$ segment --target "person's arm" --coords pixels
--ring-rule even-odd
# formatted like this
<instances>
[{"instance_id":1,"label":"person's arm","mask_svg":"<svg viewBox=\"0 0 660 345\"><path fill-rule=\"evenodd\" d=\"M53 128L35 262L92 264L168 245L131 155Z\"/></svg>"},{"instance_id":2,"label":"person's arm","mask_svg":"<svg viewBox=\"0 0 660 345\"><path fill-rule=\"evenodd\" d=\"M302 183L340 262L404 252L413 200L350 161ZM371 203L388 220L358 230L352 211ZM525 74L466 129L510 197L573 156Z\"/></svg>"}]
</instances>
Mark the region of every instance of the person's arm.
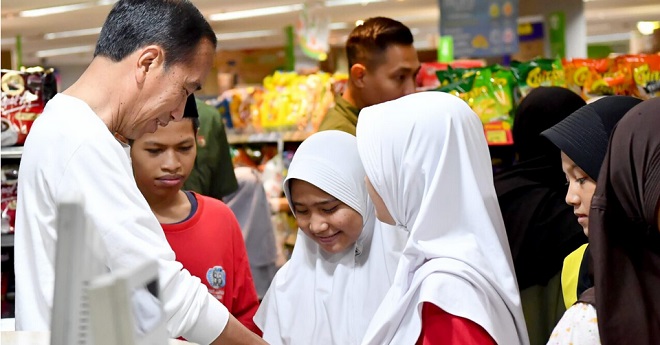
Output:
<instances>
[{"instance_id":1,"label":"person's arm","mask_svg":"<svg viewBox=\"0 0 660 345\"><path fill-rule=\"evenodd\" d=\"M249 345L268 344L263 339L245 327L234 317L230 315L229 320L223 331L214 341L209 344L214 345L225 345L229 344L240 345Z\"/></svg>"},{"instance_id":2,"label":"person's arm","mask_svg":"<svg viewBox=\"0 0 660 345\"><path fill-rule=\"evenodd\" d=\"M422 309L422 329L416 345L430 345L434 344L457 345L497 345L492 338L482 327L470 320L450 314L431 303L425 302Z\"/></svg>"},{"instance_id":3,"label":"person's arm","mask_svg":"<svg viewBox=\"0 0 660 345\"><path fill-rule=\"evenodd\" d=\"M128 158L122 149L108 150L108 146L100 145L82 145L67 163L63 176L55 188L56 195L55 200L61 200L59 196L72 190L78 190L83 193L86 216L90 229L97 231L106 249L105 262L110 271L132 267L147 260L156 260L159 266L159 290L168 332L171 337L183 337L197 343L208 344L226 331L224 339L233 339L230 335L249 331L241 325L233 326L229 312L217 299L212 296L198 278L192 277L175 258L174 254L165 237L161 227L135 183Z\"/></svg>"}]
</instances>

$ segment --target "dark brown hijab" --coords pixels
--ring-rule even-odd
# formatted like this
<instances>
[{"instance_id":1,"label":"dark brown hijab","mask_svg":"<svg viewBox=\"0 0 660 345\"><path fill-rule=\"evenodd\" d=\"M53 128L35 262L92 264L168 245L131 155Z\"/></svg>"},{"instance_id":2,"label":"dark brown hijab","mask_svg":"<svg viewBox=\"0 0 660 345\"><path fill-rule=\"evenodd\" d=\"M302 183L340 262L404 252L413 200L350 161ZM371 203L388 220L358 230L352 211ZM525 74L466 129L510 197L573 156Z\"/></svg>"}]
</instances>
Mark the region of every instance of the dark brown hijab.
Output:
<instances>
[{"instance_id":1,"label":"dark brown hijab","mask_svg":"<svg viewBox=\"0 0 660 345\"><path fill-rule=\"evenodd\" d=\"M591 209L590 239L594 264L596 301L601 342L605 345L632 344L638 345L651 344L660 344L660 231L657 218L660 195L660 97L640 103L630 110L618 124L612 135L592 202Z\"/></svg>"},{"instance_id":2,"label":"dark brown hijab","mask_svg":"<svg viewBox=\"0 0 660 345\"><path fill-rule=\"evenodd\" d=\"M563 260L568 254L587 241L582 229L573 213L573 208L565 203L565 197L567 190L566 179L562 170L559 149L539 133L555 125L586 104L578 95L568 89L557 87L540 87L532 91L522 101L517 110L513 130L514 145L519 157L519 162L512 167L496 174L494 178L496 191L507 233L519 287L522 290L535 285L547 285L548 281L560 271Z\"/></svg>"}]
</instances>

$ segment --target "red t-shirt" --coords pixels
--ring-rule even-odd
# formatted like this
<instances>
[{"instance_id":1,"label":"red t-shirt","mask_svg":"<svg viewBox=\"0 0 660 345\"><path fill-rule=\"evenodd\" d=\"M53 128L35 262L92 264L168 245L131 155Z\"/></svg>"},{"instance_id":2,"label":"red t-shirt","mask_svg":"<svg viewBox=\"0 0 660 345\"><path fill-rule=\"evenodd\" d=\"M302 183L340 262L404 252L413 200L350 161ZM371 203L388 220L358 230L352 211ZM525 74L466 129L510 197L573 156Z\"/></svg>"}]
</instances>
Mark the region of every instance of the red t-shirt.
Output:
<instances>
[{"instance_id":1,"label":"red t-shirt","mask_svg":"<svg viewBox=\"0 0 660 345\"><path fill-rule=\"evenodd\" d=\"M422 329L416 345L497 345L492 338L482 327L470 320L450 314L431 303L424 302L422 312Z\"/></svg>"},{"instance_id":2,"label":"red t-shirt","mask_svg":"<svg viewBox=\"0 0 660 345\"><path fill-rule=\"evenodd\" d=\"M194 276L199 277L208 288L209 292L225 305L230 313L249 329L261 336L261 332L252 320L259 306L259 302L251 273L245 245L240 226L233 213L228 206L218 200L194 193L198 206L194 215L181 223L171 224L161 224L168 241L176 255L176 259Z\"/></svg>"}]
</instances>

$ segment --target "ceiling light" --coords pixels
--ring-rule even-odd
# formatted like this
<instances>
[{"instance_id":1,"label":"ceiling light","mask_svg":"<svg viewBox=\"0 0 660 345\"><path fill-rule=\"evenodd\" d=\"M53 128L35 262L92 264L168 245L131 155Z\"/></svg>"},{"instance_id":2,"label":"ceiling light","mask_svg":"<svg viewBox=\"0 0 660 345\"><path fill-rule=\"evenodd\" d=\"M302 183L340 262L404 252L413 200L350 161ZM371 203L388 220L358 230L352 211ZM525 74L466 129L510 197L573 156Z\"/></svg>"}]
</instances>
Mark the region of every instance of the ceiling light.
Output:
<instances>
[{"instance_id":1,"label":"ceiling light","mask_svg":"<svg viewBox=\"0 0 660 345\"><path fill-rule=\"evenodd\" d=\"M76 54L79 53L86 53L93 52L96 46L92 45L87 45L85 46L78 46L63 48L54 49L37 51L34 55L38 58L43 58L55 56Z\"/></svg>"},{"instance_id":2,"label":"ceiling light","mask_svg":"<svg viewBox=\"0 0 660 345\"><path fill-rule=\"evenodd\" d=\"M11 37L7 38L2 38L1 40L1 44L2 46L7 45L12 45L16 44L16 38L14 37Z\"/></svg>"},{"instance_id":3,"label":"ceiling light","mask_svg":"<svg viewBox=\"0 0 660 345\"><path fill-rule=\"evenodd\" d=\"M237 11L222 13L213 14L209 16L209 20L216 21L231 20L271 15L299 11L303 9L303 4L292 4L294 5L289 5L270 7L260 8L248 10Z\"/></svg>"},{"instance_id":4,"label":"ceiling light","mask_svg":"<svg viewBox=\"0 0 660 345\"><path fill-rule=\"evenodd\" d=\"M329 29L332 30L339 30L346 29L349 27L348 23L342 22L338 22L336 23L332 23L329 25Z\"/></svg>"},{"instance_id":5,"label":"ceiling light","mask_svg":"<svg viewBox=\"0 0 660 345\"><path fill-rule=\"evenodd\" d=\"M588 36L586 40L587 44L598 44L618 42L623 42L628 41L632 38L631 32L625 32L623 33L616 33L610 34L596 35Z\"/></svg>"},{"instance_id":6,"label":"ceiling light","mask_svg":"<svg viewBox=\"0 0 660 345\"><path fill-rule=\"evenodd\" d=\"M351 5L355 5L359 4L362 5L366 5L370 3L384 2L387 0L327 0L325 1L324 2L325 6L330 7L342 6Z\"/></svg>"},{"instance_id":7,"label":"ceiling light","mask_svg":"<svg viewBox=\"0 0 660 345\"><path fill-rule=\"evenodd\" d=\"M360 26L364 24L364 20L358 20L355 22L355 26Z\"/></svg>"},{"instance_id":8,"label":"ceiling light","mask_svg":"<svg viewBox=\"0 0 660 345\"><path fill-rule=\"evenodd\" d=\"M649 35L653 34L656 29L660 29L660 21L641 21L637 22L637 28L639 32L643 35Z\"/></svg>"},{"instance_id":9,"label":"ceiling light","mask_svg":"<svg viewBox=\"0 0 660 345\"><path fill-rule=\"evenodd\" d=\"M44 40L49 40L65 38L76 37L95 35L100 33L102 28L98 27L99 28L93 28L77 30L67 31L62 32L48 33L43 36Z\"/></svg>"},{"instance_id":10,"label":"ceiling light","mask_svg":"<svg viewBox=\"0 0 660 345\"><path fill-rule=\"evenodd\" d=\"M220 41L232 40L237 39L253 38L273 36L278 34L282 31L276 30L258 30L254 31L246 31L242 32L226 33L216 34L217 39Z\"/></svg>"},{"instance_id":11,"label":"ceiling light","mask_svg":"<svg viewBox=\"0 0 660 345\"><path fill-rule=\"evenodd\" d=\"M18 16L23 17L38 17L69 12L93 7L97 6L101 6L114 4L118 0L99 0L101 1L96 1L73 4L67 5L42 8L30 10L26 10L18 12Z\"/></svg>"},{"instance_id":12,"label":"ceiling light","mask_svg":"<svg viewBox=\"0 0 660 345\"><path fill-rule=\"evenodd\" d=\"M289 4L291 5L286 5L270 7L266 7L253 9L236 11L213 14L208 17L212 21L222 21L240 19L272 15L281 14L299 11L303 9L303 4ZM370 3L383 2L387 0L327 0L322 3L327 7L331 7L353 5L360 4L365 5Z\"/></svg>"}]
</instances>

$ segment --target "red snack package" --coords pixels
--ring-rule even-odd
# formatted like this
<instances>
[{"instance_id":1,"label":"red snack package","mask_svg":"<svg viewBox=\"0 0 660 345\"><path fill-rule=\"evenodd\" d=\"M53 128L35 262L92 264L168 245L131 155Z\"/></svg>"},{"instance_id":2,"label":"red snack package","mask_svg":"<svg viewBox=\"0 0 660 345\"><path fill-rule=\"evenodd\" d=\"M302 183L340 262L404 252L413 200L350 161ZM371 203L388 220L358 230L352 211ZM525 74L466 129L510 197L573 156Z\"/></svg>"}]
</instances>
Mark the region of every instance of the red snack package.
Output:
<instances>
[{"instance_id":1,"label":"red snack package","mask_svg":"<svg viewBox=\"0 0 660 345\"><path fill-rule=\"evenodd\" d=\"M55 78L52 69L46 70L40 67L35 67L19 71L9 70L1 70L1 78L2 100L1 106L2 128L2 146L23 145L34 121L42 112L47 101L51 99L57 92Z\"/></svg>"},{"instance_id":2,"label":"red snack package","mask_svg":"<svg viewBox=\"0 0 660 345\"><path fill-rule=\"evenodd\" d=\"M634 82L636 87L635 90L637 96L643 99L647 99L656 97L660 97L660 55L641 55L638 59L632 62L632 73Z\"/></svg>"}]
</instances>

